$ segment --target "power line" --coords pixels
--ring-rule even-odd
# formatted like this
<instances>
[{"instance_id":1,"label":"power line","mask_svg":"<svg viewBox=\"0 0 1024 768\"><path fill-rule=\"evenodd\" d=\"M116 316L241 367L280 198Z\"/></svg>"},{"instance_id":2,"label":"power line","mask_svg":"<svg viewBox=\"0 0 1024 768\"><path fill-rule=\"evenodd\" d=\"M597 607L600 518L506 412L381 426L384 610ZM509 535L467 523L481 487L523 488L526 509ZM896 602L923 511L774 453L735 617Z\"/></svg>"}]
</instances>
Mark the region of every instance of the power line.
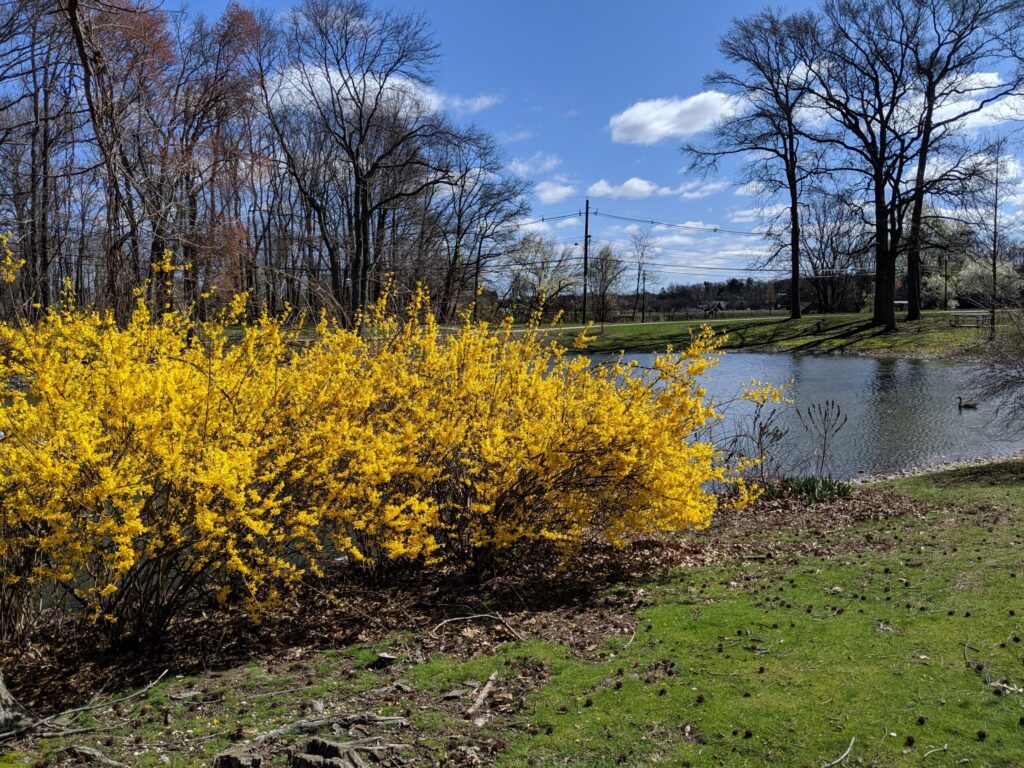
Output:
<instances>
[{"instance_id":1,"label":"power line","mask_svg":"<svg viewBox=\"0 0 1024 768\"><path fill-rule=\"evenodd\" d=\"M615 214L594 210L591 215L619 220L690 231L764 237L765 233L761 232L735 230L721 227L713 227L657 221L653 219L643 219Z\"/></svg>"}]
</instances>

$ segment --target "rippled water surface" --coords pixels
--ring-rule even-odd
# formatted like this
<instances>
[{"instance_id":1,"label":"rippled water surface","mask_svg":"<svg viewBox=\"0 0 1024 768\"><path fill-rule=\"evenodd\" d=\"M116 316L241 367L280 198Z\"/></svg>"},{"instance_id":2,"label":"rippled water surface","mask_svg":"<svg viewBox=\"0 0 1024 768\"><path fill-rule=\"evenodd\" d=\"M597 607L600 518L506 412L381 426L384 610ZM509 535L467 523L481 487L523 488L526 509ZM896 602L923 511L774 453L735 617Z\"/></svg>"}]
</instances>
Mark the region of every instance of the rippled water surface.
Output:
<instances>
[{"instance_id":1,"label":"rippled water surface","mask_svg":"<svg viewBox=\"0 0 1024 768\"><path fill-rule=\"evenodd\" d=\"M970 399L971 383L979 372L969 365L955 362L749 353L731 353L723 356L719 366L710 373L706 389L717 400L732 399L742 383L754 378L779 384L792 382L788 395L795 403L779 412L778 422L789 434L782 455L783 470L794 473L809 470L818 441L810 437L795 410L833 399L847 418L830 451L829 470L836 477L885 474L958 460L994 457L1024 450L1024 435L1002 422L995 402L980 402L976 410L957 410L957 395ZM733 407L723 430L737 431L744 426L750 412ZM647 365L653 357L647 353L626 356Z\"/></svg>"}]
</instances>

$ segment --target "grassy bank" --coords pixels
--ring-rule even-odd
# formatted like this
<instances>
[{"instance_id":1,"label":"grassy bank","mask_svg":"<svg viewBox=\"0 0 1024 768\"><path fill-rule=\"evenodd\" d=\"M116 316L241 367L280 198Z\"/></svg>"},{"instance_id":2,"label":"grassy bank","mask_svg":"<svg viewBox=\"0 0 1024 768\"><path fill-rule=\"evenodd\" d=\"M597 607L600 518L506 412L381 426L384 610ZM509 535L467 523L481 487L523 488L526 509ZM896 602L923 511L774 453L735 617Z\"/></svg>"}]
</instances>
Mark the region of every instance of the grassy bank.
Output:
<instances>
[{"instance_id":1,"label":"grassy bank","mask_svg":"<svg viewBox=\"0 0 1024 768\"><path fill-rule=\"evenodd\" d=\"M595 329L596 338L589 348L595 351L661 351L669 344L679 347L685 343L691 331L705 323L717 331L730 334L726 348L766 351L863 354L880 356L949 357L968 356L984 343L986 330L970 327L950 327L947 312L925 312L921 320L914 323L900 323L897 332L889 333L869 325L870 315L863 314L809 315L795 322L781 317L631 324L609 324Z\"/></svg>"},{"instance_id":2,"label":"grassy bank","mask_svg":"<svg viewBox=\"0 0 1024 768\"><path fill-rule=\"evenodd\" d=\"M1019 766L1024 742L1024 461L1011 461L911 478L857 491L854 498L809 507L784 500L767 503L753 513L723 514L708 532L688 535L682 547L645 546L634 554L634 577L576 597L552 596L541 605L527 594L500 607L477 597L439 607L428 599L404 609L404 629L373 634L373 618L363 620L368 630L341 643L321 631L237 665L184 676L171 675L141 697L89 711L74 723L86 732L19 745L0 765L71 765L74 746L92 747L128 765L206 766L220 749L296 721L354 714L403 718L401 722L322 728L329 739L402 746L378 752L393 765L610 766L672 765L787 766L822 765L848 754L844 765ZM382 650L398 658L386 667L375 663ZM493 683L477 709L467 716L492 675ZM286 764L280 747L271 765Z\"/></svg>"}]
</instances>

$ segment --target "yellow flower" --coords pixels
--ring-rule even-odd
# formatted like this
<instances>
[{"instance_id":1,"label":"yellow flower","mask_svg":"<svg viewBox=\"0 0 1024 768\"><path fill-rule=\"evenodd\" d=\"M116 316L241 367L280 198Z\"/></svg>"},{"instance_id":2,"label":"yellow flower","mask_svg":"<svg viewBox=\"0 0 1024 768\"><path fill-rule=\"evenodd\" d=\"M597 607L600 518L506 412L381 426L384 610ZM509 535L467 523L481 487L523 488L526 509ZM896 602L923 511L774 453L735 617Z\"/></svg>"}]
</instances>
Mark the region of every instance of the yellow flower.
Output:
<instances>
[{"instance_id":1,"label":"yellow flower","mask_svg":"<svg viewBox=\"0 0 1024 768\"><path fill-rule=\"evenodd\" d=\"M555 344L556 327L541 328L538 315L524 332L513 334L510 320L493 329L466 317L456 332L442 332L432 316L425 291L417 291L402 317L389 313L387 295L369 308L354 331L319 318L315 344L297 344L303 319L262 316L247 323L248 296L235 296L221 315L196 327L187 312L171 310L155 318L142 301L124 328L108 313L75 309L69 300L32 326L0 326L0 402L5 438L0 443L0 569L8 580L27 584L72 583L97 619L128 623L172 607L158 602L175 591L153 592L153 603L137 604L124 586L155 578L195 586L183 598L243 599L255 618L307 574L318 574L342 555L356 561L483 564L528 541L568 552L593 535L619 545L633 536L707 525L721 502L718 490L734 485L731 504L749 504L758 491L738 481L744 462L727 463L712 445L695 438L696 431L718 416L697 378L713 364L720 343L707 328L694 336L687 350L658 356L649 371L621 362L598 365ZM29 569L15 570L24 550L41 553ZM759 383L748 391L754 401L778 397ZM174 272L169 251L153 271Z\"/></svg>"}]
</instances>

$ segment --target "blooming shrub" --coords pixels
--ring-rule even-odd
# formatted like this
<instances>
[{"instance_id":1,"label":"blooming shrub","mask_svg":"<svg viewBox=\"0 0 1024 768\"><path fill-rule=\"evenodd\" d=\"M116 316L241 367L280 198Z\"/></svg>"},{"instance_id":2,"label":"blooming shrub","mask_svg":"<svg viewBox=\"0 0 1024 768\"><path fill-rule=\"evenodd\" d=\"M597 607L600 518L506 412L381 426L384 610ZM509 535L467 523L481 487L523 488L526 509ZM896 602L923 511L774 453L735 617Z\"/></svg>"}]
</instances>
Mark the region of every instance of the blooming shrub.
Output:
<instances>
[{"instance_id":1,"label":"blooming shrub","mask_svg":"<svg viewBox=\"0 0 1024 768\"><path fill-rule=\"evenodd\" d=\"M194 329L183 312L155 317L142 307L123 329L107 314L67 309L51 312L37 324L0 328L4 352L0 368L0 559L7 588L57 587L120 635L159 632L182 605L201 596L240 597L259 608L306 574L317 574L326 560L343 556L377 565L397 561L491 568L512 547L543 541L556 550L578 546L587 535L622 543L635 534L706 526L722 499L714 486L735 488L729 502L743 506L754 496L711 445L695 439L694 432L716 415L698 382L718 344L708 330L696 336L685 352L658 357L650 371L623 362L599 366L562 348L537 326L522 332L468 322L451 334L438 328L418 297L402 318L388 317L381 302L364 320L360 332L320 324L312 341L269 316L235 330L245 304L240 298L223 317Z\"/></svg>"}]
</instances>

